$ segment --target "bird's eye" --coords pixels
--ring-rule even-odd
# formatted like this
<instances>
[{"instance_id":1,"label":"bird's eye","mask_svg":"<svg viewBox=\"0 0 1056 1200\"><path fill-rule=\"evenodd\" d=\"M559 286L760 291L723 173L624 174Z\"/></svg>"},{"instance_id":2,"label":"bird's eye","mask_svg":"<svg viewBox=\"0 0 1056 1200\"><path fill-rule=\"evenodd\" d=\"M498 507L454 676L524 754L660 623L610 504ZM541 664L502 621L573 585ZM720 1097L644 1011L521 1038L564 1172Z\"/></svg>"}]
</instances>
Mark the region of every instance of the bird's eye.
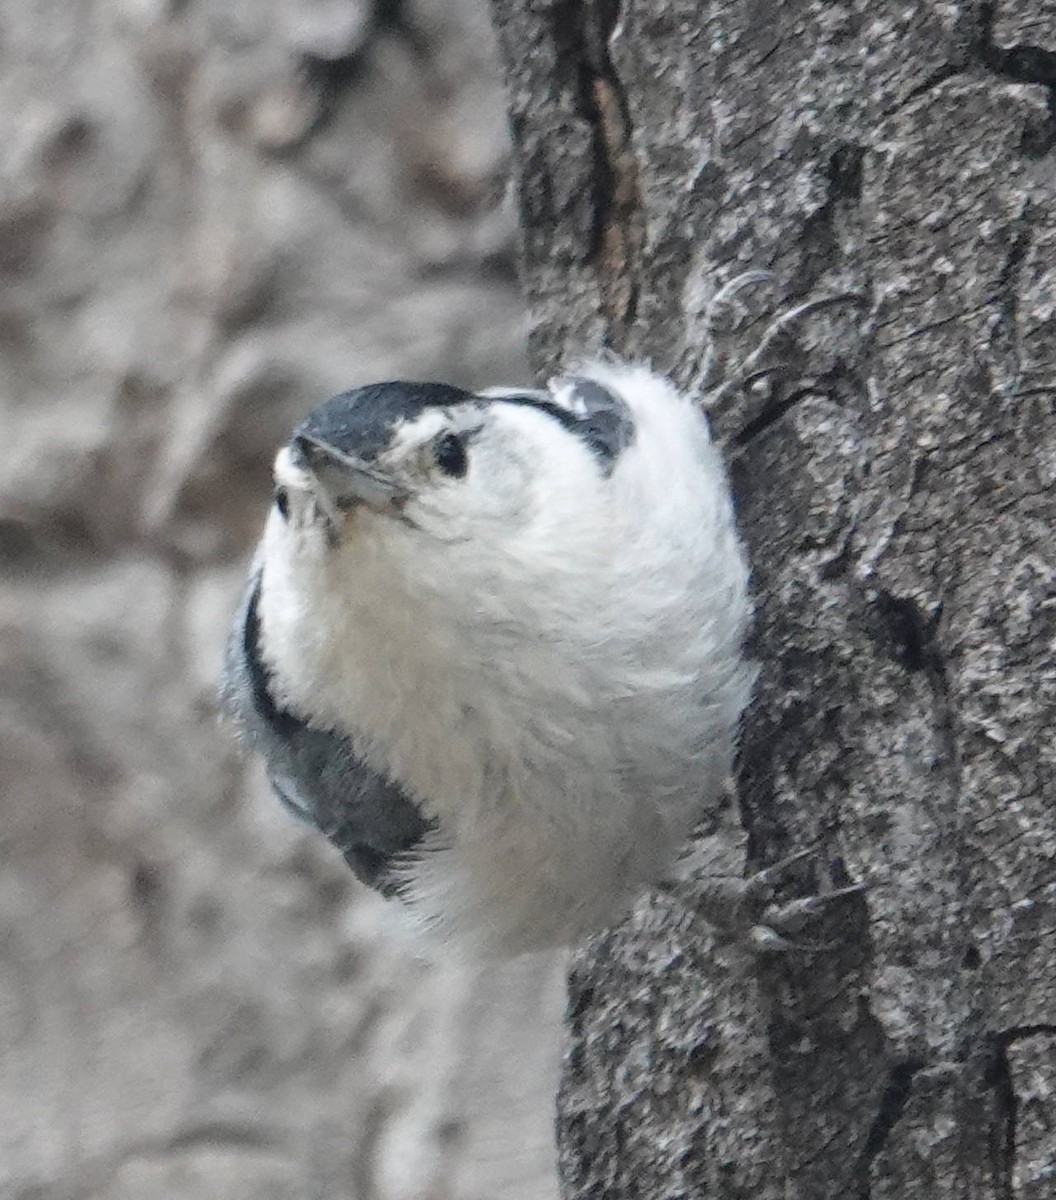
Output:
<instances>
[{"instance_id":1,"label":"bird's eye","mask_svg":"<svg viewBox=\"0 0 1056 1200\"><path fill-rule=\"evenodd\" d=\"M453 433L446 433L436 441L433 451L435 463L440 470L446 474L455 478L462 478L468 470L468 458L464 442L459 436Z\"/></svg>"},{"instance_id":2,"label":"bird's eye","mask_svg":"<svg viewBox=\"0 0 1056 1200\"><path fill-rule=\"evenodd\" d=\"M289 509L289 500L287 488L280 486L275 488L273 497L275 506L281 516L284 520L288 519Z\"/></svg>"}]
</instances>

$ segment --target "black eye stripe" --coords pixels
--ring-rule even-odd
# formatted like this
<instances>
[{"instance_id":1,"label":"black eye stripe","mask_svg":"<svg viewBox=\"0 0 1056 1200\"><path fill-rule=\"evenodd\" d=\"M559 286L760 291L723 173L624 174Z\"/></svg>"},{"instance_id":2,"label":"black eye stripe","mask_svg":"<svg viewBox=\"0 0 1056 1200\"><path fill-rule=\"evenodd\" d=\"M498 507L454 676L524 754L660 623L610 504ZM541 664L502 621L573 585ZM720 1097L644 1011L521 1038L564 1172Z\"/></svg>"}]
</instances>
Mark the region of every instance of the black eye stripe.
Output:
<instances>
[{"instance_id":1,"label":"black eye stripe","mask_svg":"<svg viewBox=\"0 0 1056 1200\"><path fill-rule=\"evenodd\" d=\"M580 420L570 411L553 402L543 400L533 396L503 395L500 402L536 409L544 412L556 420L567 429L573 432L579 432Z\"/></svg>"},{"instance_id":2,"label":"black eye stripe","mask_svg":"<svg viewBox=\"0 0 1056 1200\"><path fill-rule=\"evenodd\" d=\"M276 508L284 520L288 520L289 510L289 500L287 488L280 485L275 488L273 497Z\"/></svg>"},{"instance_id":3,"label":"black eye stripe","mask_svg":"<svg viewBox=\"0 0 1056 1200\"><path fill-rule=\"evenodd\" d=\"M504 394L496 401L534 408L547 414L586 444L599 461L603 474L609 475L614 468L619 455L634 439L635 427L629 408L622 398L592 380L580 377L567 377L564 384L571 389L575 407L567 407L534 394Z\"/></svg>"}]
</instances>

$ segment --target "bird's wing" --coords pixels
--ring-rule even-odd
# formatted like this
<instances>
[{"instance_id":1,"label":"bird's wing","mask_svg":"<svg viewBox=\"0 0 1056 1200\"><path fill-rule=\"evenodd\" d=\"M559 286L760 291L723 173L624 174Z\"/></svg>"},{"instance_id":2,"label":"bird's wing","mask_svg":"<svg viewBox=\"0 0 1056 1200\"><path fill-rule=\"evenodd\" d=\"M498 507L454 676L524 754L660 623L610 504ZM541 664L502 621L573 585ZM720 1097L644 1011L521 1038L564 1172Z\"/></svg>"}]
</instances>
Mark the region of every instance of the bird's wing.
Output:
<instances>
[{"instance_id":1,"label":"bird's wing","mask_svg":"<svg viewBox=\"0 0 1056 1200\"><path fill-rule=\"evenodd\" d=\"M234 720L247 742L265 758L269 781L277 796L295 815L322 831L339 849L356 877L387 895L398 893L396 865L418 850L435 827L400 787L377 773L358 757L349 738L330 730L314 727L277 701L269 674L261 657L258 607L261 582L259 569L253 573L228 643L220 701L225 714Z\"/></svg>"}]
</instances>

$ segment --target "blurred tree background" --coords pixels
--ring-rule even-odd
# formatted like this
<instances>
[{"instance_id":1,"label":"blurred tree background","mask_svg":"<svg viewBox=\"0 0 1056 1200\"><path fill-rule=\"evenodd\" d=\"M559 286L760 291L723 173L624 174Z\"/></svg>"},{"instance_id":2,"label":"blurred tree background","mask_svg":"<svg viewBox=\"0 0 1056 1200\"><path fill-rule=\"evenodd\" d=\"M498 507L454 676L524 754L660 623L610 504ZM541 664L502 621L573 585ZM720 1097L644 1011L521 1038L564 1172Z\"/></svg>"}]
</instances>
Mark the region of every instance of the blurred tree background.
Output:
<instances>
[{"instance_id":1,"label":"blurred tree background","mask_svg":"<svg viewBox=\"0 0 1056 1200\"><path fill-rule=\"evenodd\" d=\"M423 960L393 933L385 906L357 886L334 852L287 819L217 725L214 696L221 647L268 499L270 458L294 421L322 397L373 378L430 377L468 385L528 379L514 266L514 214L504 199L509 150L493 40L483 0L0 0L0 573L0 1195L16 1200L350 1197L354 1200L470 1200L553 1194L552 1098L561 965L530 962L497 974Z\"/></svg>"}]
</instances>

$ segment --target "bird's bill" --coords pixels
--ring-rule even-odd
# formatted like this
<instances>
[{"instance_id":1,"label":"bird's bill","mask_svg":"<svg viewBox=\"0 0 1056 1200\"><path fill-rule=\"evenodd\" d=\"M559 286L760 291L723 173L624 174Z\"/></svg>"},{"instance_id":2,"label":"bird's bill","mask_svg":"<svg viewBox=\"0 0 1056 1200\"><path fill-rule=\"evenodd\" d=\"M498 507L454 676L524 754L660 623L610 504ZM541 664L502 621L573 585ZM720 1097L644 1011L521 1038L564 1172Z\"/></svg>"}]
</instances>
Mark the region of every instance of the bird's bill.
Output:
<instances>
[{"instance_id":1,"label":"bird's bill","mask_svg":"<svg viewBox=\"0 0 1056 1200\"><path fill-rule=\"evenodd\" d=\"M367 464L310 435L302 434L294 439L293 452L298 464L311 473L334 509L345 510L362 504L379 511L397 509L408 498L405 488L376 468L373 463Z\"/></svg>"}]
</instances>

